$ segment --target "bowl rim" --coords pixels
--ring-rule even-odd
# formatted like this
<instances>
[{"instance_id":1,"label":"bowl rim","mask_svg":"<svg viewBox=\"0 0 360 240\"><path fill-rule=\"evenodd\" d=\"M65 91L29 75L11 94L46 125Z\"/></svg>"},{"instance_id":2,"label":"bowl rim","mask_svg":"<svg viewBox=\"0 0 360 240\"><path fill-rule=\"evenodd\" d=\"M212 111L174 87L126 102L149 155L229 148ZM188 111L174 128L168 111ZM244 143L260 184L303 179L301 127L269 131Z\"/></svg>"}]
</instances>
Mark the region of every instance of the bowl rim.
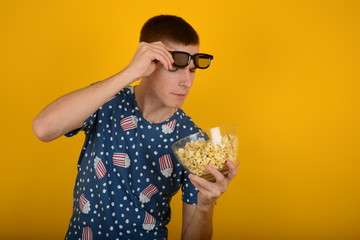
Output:
<instances>
[{"instance_id":1,"label":"bowl rim","mask_svg":"<svg viewBox=\"0 0 360 240\"><path fill-rule=\"evenodd\" d=\"M196 135L203 133L205 133L211 130L212 129L226 127L231 127L235 129L236 134L237 136L237 125L235 124L224 124L222 125L217 126L209 128L208 128L204 130L199 131L182 138L179 139L171 145L172 150L174 146L174 145L179 142L187 138L189 138Z\"/></svg>"}]
</instances>

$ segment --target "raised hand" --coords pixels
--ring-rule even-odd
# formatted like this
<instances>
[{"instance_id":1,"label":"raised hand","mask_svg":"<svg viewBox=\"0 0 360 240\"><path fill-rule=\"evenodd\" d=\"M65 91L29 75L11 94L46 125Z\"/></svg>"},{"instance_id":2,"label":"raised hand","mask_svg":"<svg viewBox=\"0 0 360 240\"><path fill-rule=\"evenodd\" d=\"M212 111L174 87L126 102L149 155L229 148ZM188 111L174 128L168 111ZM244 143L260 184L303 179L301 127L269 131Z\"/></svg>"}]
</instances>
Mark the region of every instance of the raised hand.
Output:
<instances>
[{"instance_id":1,"label":"raised hand","mask_svg":"<svg viewBox=\"0 0 360 240\"><path fill-rule=\"evenodd\" d=\"M164 45L162 42L158 41L159 42L148 43L144 42L140 42L137 50L132 60L128 66L127 69L134 74L136 80L150 75L154 71L156 67L156 63L159 62L165 67L165 69L169 70L173 69L172 65L173 61L172 55L168 52L174 50Z\"/></svg>"}]
</instances>

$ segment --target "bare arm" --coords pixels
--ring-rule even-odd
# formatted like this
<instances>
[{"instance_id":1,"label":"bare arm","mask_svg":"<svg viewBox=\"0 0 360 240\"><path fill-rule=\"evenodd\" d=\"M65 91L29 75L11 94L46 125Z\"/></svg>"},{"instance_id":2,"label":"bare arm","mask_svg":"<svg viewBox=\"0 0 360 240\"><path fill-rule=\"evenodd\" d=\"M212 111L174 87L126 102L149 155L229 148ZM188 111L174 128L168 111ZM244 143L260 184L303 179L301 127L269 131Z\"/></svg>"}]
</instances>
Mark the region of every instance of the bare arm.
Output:
<instances>
[{"instance_id":1,"label":"bare arm","mask_svg":"<svg viewBox=\"0 0 360 240\"><path fill-rule=\"evenodd\" d=\"M198 204L194 206L184 203L183 204L182 239L187 240L209 240L212 238L213 226L213 214L214 208L216 201L226 190L231 181L237 174L236 169L238 165L234 165L231 161L227 161L227 165L229 168L229 173L227 176L223 176L219 171L214 168L210 166L207 167L208 171L215 177L215 182L210 182L197 176L190 174L189 178L195 187L199 189L198 198Z\"/></svg>"},{"instance_id":2,"label":"bare arm","mask_svg":"<svg viewBox=\"0 0 360 240\"><path fill-rule=\"evenodd\" d=\"M123 71L108 79L70 93L59 98L43 109L33 122L33 129L37 137L41 140L47 142L55 139L74 129L81 127L83 122L109 99L117 93L121 89L134 80L129 73Z\"/></svg>"},{"instance_id":3,"label":"bare arm","mask_svg":"<svg viewBox=\"0 0 360 240\"><path fill-rule=\"evenodd\" d=\"M113 76L107 79L97 83L75 91L61 97L56 100L43 109L33 122L33 129L37 137L41 140L47 142L51 141L61 136L70 131L81 127L84 121L119 91L136 80L149 75L155 70L156 65L155 61L159 61L166 69L171 69L173 60L168 48L160 42L150 43L145 43L141 42L131 62L125 69Z\"/></svg>"},{"instance_id":4,"label":"bare arm","mask_svg":"<svg viewBox=\"0 0 360 240\"><path fill-rule=\"evenodd\" d=\"M202 239L207 240L211 239L213 230L213 226L212 222L214 206L210 206L204 209L201 209L197 206L186 204L188 203L183 203L183 211L182 234L182 239L187 240L200 240Z\"/></svg>"}]
</instances>

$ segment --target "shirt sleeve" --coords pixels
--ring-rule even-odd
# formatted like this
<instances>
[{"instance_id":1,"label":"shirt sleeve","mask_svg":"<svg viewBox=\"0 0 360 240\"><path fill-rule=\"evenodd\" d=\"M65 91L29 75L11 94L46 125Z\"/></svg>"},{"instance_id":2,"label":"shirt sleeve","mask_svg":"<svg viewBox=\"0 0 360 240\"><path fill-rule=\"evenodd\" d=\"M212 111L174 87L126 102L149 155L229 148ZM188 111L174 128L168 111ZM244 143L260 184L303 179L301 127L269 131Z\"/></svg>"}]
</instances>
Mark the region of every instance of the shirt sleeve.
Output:
<instances>
[{"instance_id":1,"label":"shirt sleeve","mask_svg":"<svg viewBox=\"0 0 360 240\"><path fill-rule=\"evenodd\" d=\"M197 196L199 191L198 190L191 182L188 177L188 173L189 172L185 171L185 176L184 181L182 187L182 201L188 204L193 205L197 205Z\"/></svg>"}]
</instances>

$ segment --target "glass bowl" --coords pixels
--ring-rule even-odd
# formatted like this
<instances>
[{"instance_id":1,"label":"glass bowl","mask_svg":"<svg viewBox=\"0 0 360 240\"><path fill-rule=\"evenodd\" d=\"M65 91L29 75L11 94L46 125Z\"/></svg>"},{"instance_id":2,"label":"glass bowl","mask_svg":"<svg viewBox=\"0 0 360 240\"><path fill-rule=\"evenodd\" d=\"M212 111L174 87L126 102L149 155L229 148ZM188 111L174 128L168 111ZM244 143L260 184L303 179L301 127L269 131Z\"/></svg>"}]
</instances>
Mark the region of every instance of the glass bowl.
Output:
<instances>
[{"instance_id":1,"label":"glass bowl","mask_svg":"<svg viewBox=\"0 0 360 240\"><path fill-rule=\"evenodd\" d=\"M214 177L206 170L205 166L210 165L218 169L222 174L226 175L229 170L226 165L226 161L229 160L236 164L237 160L238 142L236 131L236 127L233 125L224 125L205 130L188 136L179 140L172 145L172 150L177 159L187 171L208 180L214 180Z\"/></svg>"}]
</instances>

